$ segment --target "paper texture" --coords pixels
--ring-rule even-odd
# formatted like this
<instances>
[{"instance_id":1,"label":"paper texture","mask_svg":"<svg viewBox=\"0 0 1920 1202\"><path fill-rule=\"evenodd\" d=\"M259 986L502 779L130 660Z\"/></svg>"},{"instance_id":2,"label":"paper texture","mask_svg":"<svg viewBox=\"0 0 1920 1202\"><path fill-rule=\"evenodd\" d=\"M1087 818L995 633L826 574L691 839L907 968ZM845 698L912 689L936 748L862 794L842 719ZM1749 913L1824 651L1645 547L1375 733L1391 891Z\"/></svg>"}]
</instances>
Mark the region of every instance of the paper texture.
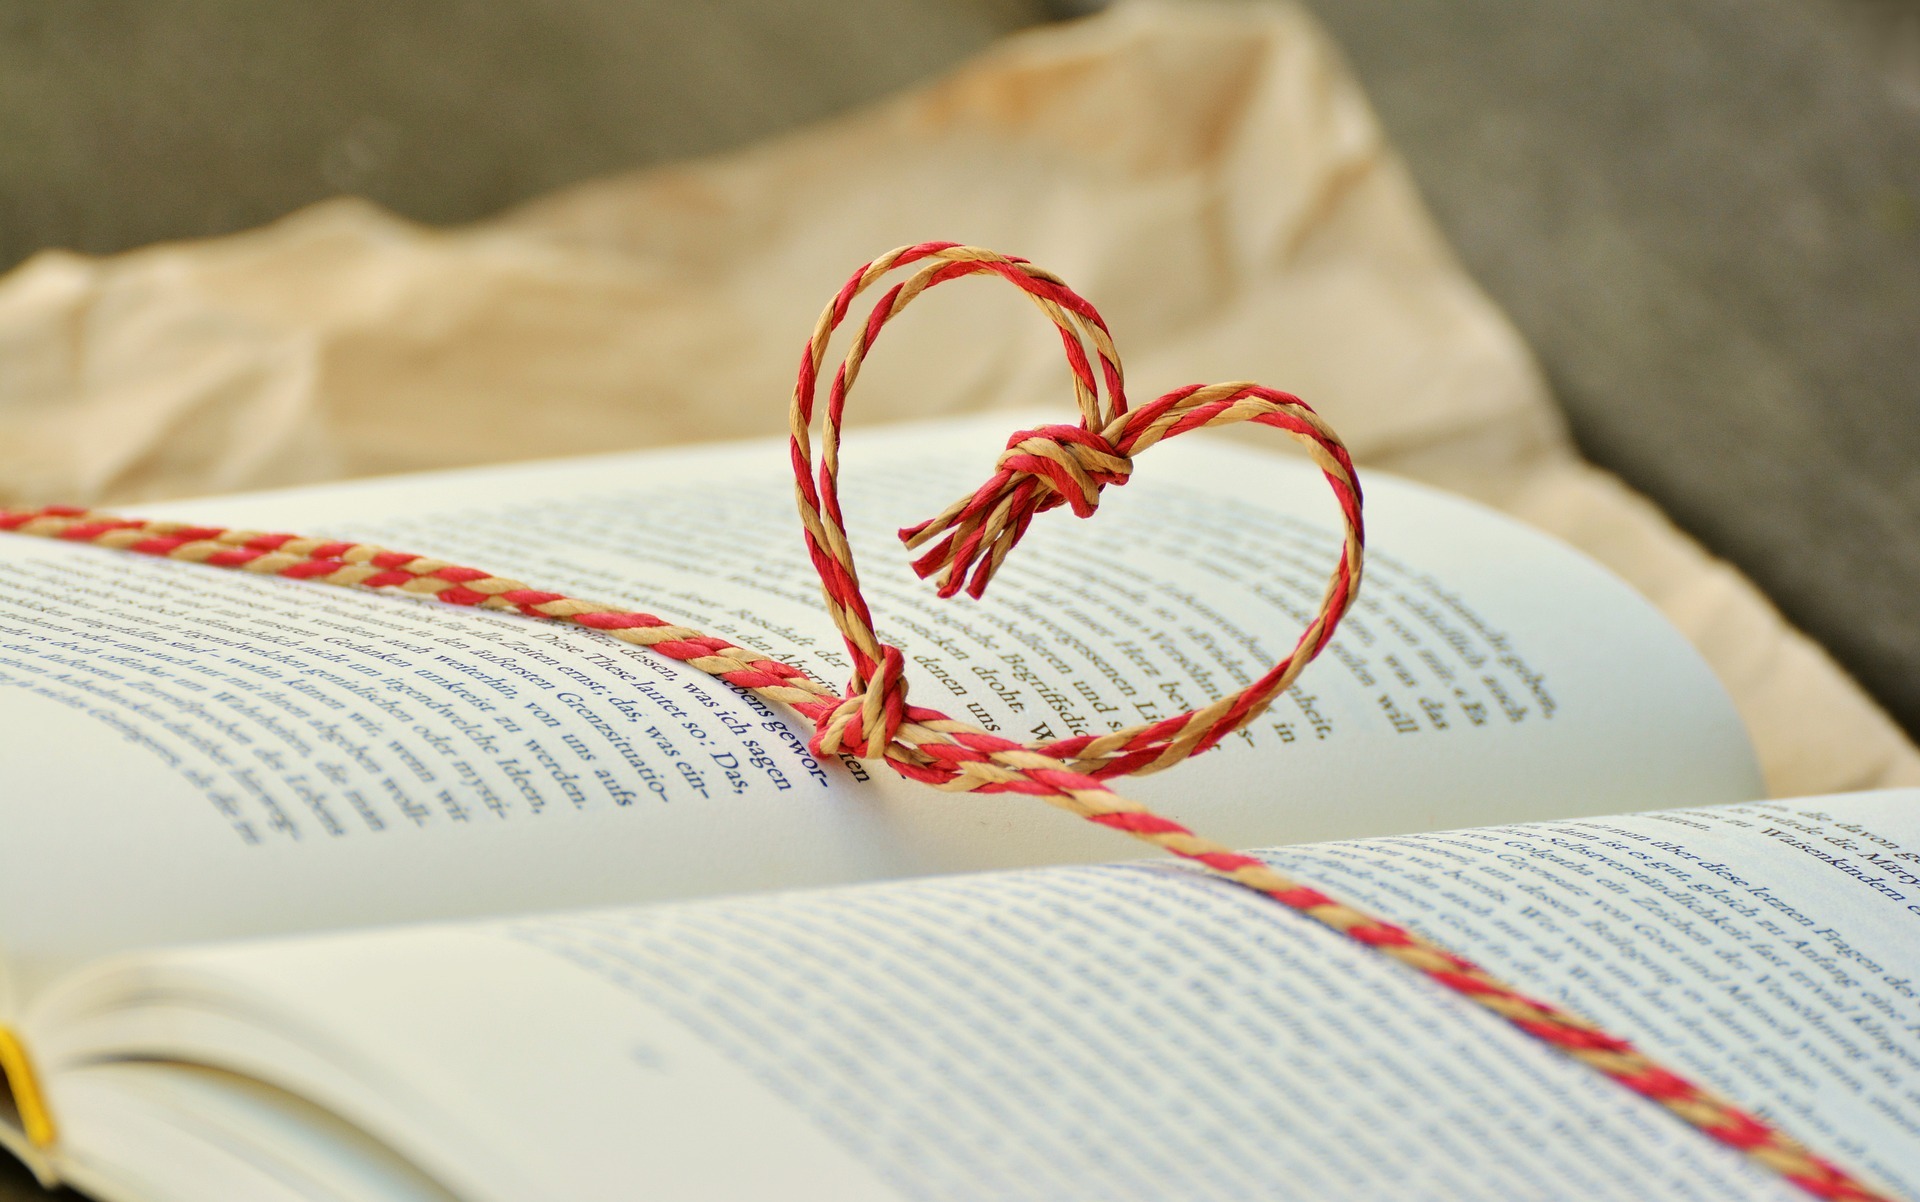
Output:
<instances>
[{"instance_id":1,"label":"paper texture","mask_svg":"<svg viewBox=\"0 0 1920 1202\"><path fill-rule=\"evenodd\" d=\"M583 185L485 224L445 233L416 227L354 200L328 202L251 234L94 260L44 253L0 282L0 500L115 503L357 475L771 433L783 430L794 365L819 307L854 266L896 243L953 238L1027 256L1057 271L1100 307L1114 329L1136 400L1187 382L1251 377L1301 394L1329 416L1367 466L1387 468L1488 500L1587 550L1649 595L1706 653L1748 720L1777 795L1920 782L1920 754L1820 649L1786 626L1753 586L1679 535L1652 506L1577 458L1526 346L1453 260L1329 42L1297 9L1137 5L1010 39L944 80L854 116L732 156ZM887 331L852 402L858 422L1049 403L1071 410L1056 340L1012 291L979 280L940 291Z\"/></svg>"}]
</instances>

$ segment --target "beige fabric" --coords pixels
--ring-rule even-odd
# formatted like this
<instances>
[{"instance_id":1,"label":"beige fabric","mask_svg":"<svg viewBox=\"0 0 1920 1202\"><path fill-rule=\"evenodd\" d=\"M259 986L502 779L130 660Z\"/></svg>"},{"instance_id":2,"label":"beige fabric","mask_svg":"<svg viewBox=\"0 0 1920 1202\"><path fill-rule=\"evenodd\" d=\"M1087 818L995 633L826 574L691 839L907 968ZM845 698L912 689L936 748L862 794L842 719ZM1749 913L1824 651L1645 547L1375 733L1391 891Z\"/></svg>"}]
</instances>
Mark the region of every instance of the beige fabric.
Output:
<instances>
[{"instance_id":1,"label":"beige fabric","mask_svg":"<svg viewBox=\"0 0 1920 1202\"><path fill-rule=\"evenodd\" d=\"M1299 392L1327 413L1365 462L1480 496L1589 550L1658 602L1719 669L1752 727L1773 789L1785 795L1920 780L1920 755L1819 649L1787 627L1750 584L1683 538L1648 504L1576 458L1527 348L1449 255L1335 52L1297 9L1139 5L1009 40L949 78L864 113L730 157L586 185L483 225L445 233L417 228L355 201L330 202L248 235L94 260L49 253L0 282L0 499L116 502L365 474L779 431L793 370L818 306L856 264L895 244L944 237L1026 255L1058 271L1099 305L1113 326L1137 398L1190 381L1251 378ZM887 332L863 381L857 417L890 419L1049 402L1071 409L1056 343L1034 312L1005 289L980 281L942 290Z\"/></svg>"}]
</instances>

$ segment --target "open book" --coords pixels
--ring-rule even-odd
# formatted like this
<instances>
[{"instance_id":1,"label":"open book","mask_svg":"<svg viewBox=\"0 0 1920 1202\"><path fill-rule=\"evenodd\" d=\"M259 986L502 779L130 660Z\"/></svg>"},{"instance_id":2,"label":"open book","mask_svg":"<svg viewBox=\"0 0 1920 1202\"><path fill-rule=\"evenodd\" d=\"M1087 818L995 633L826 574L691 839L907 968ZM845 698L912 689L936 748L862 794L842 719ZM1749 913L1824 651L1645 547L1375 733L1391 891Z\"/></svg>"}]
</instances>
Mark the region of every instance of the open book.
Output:
<instances>
[{"instance_id":1,"label":"open book","mask_svg":"<svg viewBox=\"0 0 1920 1202\"><path fill-rule=\"evenodd\" d=\"M1231 886L1162 864L1074 867L1132 854L1129 843L1016 796L947 795L808 754L803 726L696 671L574 628L22 538L0 545L0 1019L20 1036L59 1133L36 1150L12 1118L0 1138L37 1168L111 1200L233 1198L1248 1197L1284 1181L1301 1196L1564 1197L1795 1195L1660 1112L1371 954ZM1265 852L1295 874L1424 931L1546 997L1564 1000L1891 1186L1920 1188L1920 954L1906 938L1920 894L1920 823L1901 794L1768 806L1738 718L1701 661L1643 600L1580 556L1493 513L1414 485L1370 477L1368 582L1336 641L1281 703L1208 756L1124 789L1213 836ZM1019 738L1105 730L1189 709L1265 668L1311 614L1337 543L1331 505L1310 465L1200 436L1164 447L1092 524L1042 520L981 603L951 603L879 569L885 530L939 509L989 465L1009 423L1000 417L870 434L848 444L847 499L883 631L912 656L915 697ZM672 617L838 681L846 665L794 528L783 443L400 478L158 508L148 514L379 541ZM847 887L704 902L691 897L805 886ZM1024 871L859 886L864 881L1016 867Z\"/></svg>"}]
</instances>

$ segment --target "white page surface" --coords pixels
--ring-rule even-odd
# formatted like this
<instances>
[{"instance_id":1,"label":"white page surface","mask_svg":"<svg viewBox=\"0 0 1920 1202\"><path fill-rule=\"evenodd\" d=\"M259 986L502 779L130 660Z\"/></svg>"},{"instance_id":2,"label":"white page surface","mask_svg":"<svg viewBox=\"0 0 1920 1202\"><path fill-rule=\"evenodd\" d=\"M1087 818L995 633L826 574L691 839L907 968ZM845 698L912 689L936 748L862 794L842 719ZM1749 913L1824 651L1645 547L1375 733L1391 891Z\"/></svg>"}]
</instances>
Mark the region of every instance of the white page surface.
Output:
<instances>
[{"instance_id":1,"label":"white page surface","mask_svg":"<svg viewBox=\"0 0 1920 1202\"><path fill-rule=\"evenodd\" d=\"M35 1017L58 1105L62 1063L117 1052L180 1056L262 1075L348 1113L478 1199L719 1197L784 1177L783 1197L966 1199L1235 1199L1276 1193L1320 1199L1794 1199L1798 1191L1636 1095L1389 960L1234 885L1165 866L1060 868L183 952L93 974ZM1920 1139L1910 1101L1920 1087L1920 807L1917 791L1396 837L1265 853L1316 882L1417 926L1532 991L1563 1002L1898 1193L1920 1186ZM117 991L188 1016L157 1023L103 1005Z\"/></svg>"},{"instance_id":2,"label":"white page surface","mask_svg":"<svg viewBox=\"0 0 1920 1202\"><path fill-rule=\"evenodd\" d=\"M1126 854L1126 843L1021 798L937 795L892 779L865 782L804 755L805 730L679 664L551 624L24 539L0 541L0 783L0 939L26 989L58 966L117 948L290 929L536 909ZM1224 841L1249 845L1757 796L1753 757L1721 688L1651 608L1585 559L1484 509L1380 478L1369 486L1370 575L1335 647L1248 734L1181 768L1124 787ZM1202 703L1284 651L1315 603L1338 536L1325 486L1305 463L1191 438L1155 450L1090 524L1052 513L1038 522L982 604L941 602L907 577L887 532L973 487L1005 437L1004 418L872 435L848 449L848 505L881 629L915 660L913 699L1015 734L1106 728ZM368 539L506 572L537 586L646 609L790 659L838 684L844 661L799 542L783 445L760 444L406 478L157 508L158 515Z\"/></svg>"}]
</instances>

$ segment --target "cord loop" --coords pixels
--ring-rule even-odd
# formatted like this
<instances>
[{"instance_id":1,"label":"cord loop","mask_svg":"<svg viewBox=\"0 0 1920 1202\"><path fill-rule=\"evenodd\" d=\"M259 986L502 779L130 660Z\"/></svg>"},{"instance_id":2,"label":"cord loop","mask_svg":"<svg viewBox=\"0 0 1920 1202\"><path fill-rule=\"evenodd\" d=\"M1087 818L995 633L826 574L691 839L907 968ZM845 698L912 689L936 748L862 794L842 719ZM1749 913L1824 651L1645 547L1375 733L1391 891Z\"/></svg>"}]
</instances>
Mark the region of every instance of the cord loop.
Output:
<instances>
[{"instance_id":1,"label":"cord loop","mask_svg":"<svg viewBox=\"0 0 1920 1202\"><path fill-rule=\"evenodd\" d=\"M921 243L884 254L856 271L821 314L802 359L791 410L792 456L807 549L820 576L829 611L845 641L856 671L844 699L816 730L820 747L865 748L912 777L947 787L994 790L1008 785L982 766L977 753L989 743L1060 761L1067 770L1092 780L1157 771L1210 748L1260 715L1331 639L1359 584L1364 540L1360 490L1350 457L1339 437L1299 397L1245 381L1178 388L1137 409L1128 408L1118 354L1099 312L1055 276L1020 259L953 243ZM881 331L919 294L941 283L975 274L997 275L1025 293L1058 329L1079 408L1079 423L1049 425L1014 433L986 483L933 518L899 532L910 549L930 545L913 567L947 598L962 590L978 599L1037 515L1065 506L1084 519L1096 511L1103 488L1131 480L1138 456L1158 442L1200 429L1248 421L1278 429L1306 446L1334 492L1346 531L1318 611L1288 654L1245 688L1185 714L1102 734L1022 745L905 702L906 685L891 666L903 657L880 638L860 583L839 500L838 457L846 398ZM851 346L829 382L818 456L813 443L818 387L829 343L857 297L898 267L915 272L885 292L853 330Z\"/></svg>"}]
</instances>

